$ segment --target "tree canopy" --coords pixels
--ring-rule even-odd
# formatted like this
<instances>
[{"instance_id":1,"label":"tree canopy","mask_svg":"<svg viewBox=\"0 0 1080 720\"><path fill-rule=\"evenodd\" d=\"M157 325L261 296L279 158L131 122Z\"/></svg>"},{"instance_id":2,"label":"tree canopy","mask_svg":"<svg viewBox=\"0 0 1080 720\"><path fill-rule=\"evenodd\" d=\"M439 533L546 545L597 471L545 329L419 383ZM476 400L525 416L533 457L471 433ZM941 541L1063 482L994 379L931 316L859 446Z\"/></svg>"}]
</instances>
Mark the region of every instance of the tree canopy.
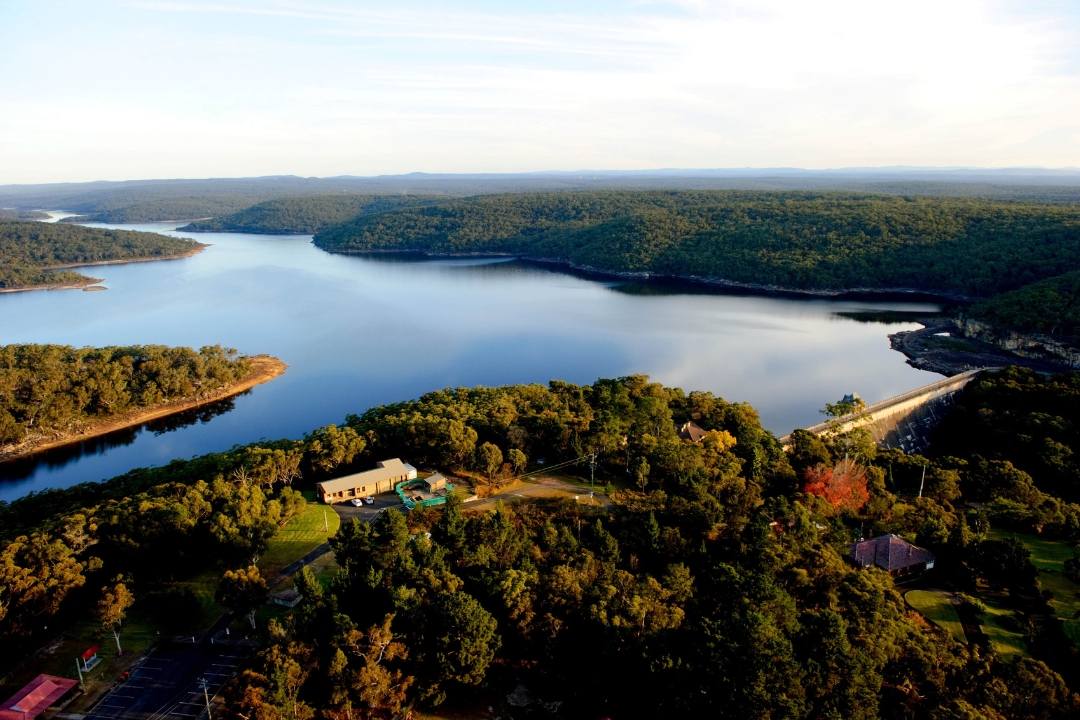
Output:
<instances>
[{"instance_id":1,"label":"tree canopy","mask_svg":"<svg viewBox=\"0 0 1080 720\"><path fill-rule=\"evenodd\" d=\"M441 253L512 253L534 258L564 261L601 270L715 278L745 284L804 290L884 289L901 288L963 296L986 297L1080 267L1080 205L947 198L897 197L833 193L716 191L650 192L611 191L484 196L443 202L361 217L318 233L314 243L327 250L341 252L413 250Z\"/></svg>"},{"instance_id":2,"label":"tree canopy","mask_svg":"<svg viewBox=\"0 0 1080 720\"><path fill-rule=\"evenodd\" d=\"M304 234L318 232L325 228L360 216L423 203L433 200L435 196L399 195L360 195L344 193L303 195L269 200L239 211L219 217L194 222L178 229L193 232L238 232L272 234Z\"/></svg>"},{"instance_id":3,"label":"tree canopy","mask_svg":"<svg viewBox=\"0 0 1080 720\"><path fill-rule=\"evenodd\" d=\"M236 382L251 372L251 362L235 350L214 346L203 347L198 351L185 347L149 346L75 348L68 346L23 344L0 346L0 447L36 437L75 432L100 420L135 409L149 407L172 400L191 398Z\"/></svg>"},{"instance_id":4,"label":"tree canopy","mask_svg":"<svg viewBox=\"0 0 1080 720\"><path fill-rule=\"evenodd\" d=\"M151 233L122 230L112 230L30 221L0 220L0 289L14 289L39 285L51 285L89 283L95 281L75 272L49 272L57 266L140 259L161 259L185 255L197 250L203 246L195 241Z\"/></svg>"}]
</instances>

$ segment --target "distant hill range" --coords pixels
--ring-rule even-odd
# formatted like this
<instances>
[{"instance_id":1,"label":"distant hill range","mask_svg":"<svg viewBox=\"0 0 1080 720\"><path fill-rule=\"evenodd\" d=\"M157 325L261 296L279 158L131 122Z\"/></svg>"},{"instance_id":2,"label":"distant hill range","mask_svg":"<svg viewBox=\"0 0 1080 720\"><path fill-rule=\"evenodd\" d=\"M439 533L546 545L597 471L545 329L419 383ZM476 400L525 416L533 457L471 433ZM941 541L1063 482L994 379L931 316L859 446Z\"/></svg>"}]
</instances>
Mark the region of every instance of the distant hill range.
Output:
<instances>
[{"instance_id":1,"label":"distant hill range","mask_svg":"<svg viewBox=\"0 0 1080 720\"><path fill-rule=\"evenodd\" d=\"M637 189L834 190L896 195L975 197L1058 202L1080 202L1080 169L1051 170L1036 168L1001 169L888 167L806 170L794 168L692 169L667 169L636 171L585 171L506 174L438 174L418 173L369 177L305 178L291 175L243 178L152 180L0 186L0 208L28 210L61 210L80 214L82 221L115 222L142 222L201 219L234 213L269 200L292 196L318 194L471 196L483 194L600 189Z\"/></svg>"}]
</instances>

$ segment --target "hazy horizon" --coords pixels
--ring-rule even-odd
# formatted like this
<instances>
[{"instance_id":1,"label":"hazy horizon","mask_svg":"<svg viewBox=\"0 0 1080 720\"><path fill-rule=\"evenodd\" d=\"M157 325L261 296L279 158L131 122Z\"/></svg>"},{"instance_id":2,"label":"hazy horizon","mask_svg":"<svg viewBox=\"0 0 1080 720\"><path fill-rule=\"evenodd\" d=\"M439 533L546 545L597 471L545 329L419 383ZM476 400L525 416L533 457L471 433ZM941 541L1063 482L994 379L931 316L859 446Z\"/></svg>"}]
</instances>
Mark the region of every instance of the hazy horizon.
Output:
<instances>
[{"instance_id":1,"label":"hazy horizon","mask_svg":"<svg viewBox=\"0 0 1080 720\"><path fill-rule=\"evenodd\" d=\"M49 1L0 5L0 184L165 178L254 177L288 173L308 177L557 172L551 168L607 168L610 173L645 168L804 168L813 171L858 167L1060 168L1080 166L1080 6L1066 0L976 0L867 3L839 0L808 4L791 0L529 2L507 7L483 0L445 4L416 0L391 6L329 0L314 3L180 0Z\"/></svg>"}]
</instances>

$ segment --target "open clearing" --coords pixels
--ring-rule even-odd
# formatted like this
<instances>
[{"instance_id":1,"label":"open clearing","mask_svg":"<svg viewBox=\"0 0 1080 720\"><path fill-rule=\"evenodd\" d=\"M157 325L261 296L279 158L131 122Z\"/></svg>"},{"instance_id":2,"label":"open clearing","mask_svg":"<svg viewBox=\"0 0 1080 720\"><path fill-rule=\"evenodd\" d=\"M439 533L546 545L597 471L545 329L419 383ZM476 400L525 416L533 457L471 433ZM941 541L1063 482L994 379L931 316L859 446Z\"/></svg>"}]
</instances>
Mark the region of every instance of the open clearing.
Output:
<instances>
[{"instance_id":1,"label":"open clearing","mask_svg":"<svg viewBox=\"0 0 1080 720\"><path fill-rule=\"evenodd\" d=\"M912 590L905 594L905 598L909 605L921 613L930 621L949 632L957 642L964 644L968 642L955 606L943 593L927 590Z\"/></svg>"}]
</instances>

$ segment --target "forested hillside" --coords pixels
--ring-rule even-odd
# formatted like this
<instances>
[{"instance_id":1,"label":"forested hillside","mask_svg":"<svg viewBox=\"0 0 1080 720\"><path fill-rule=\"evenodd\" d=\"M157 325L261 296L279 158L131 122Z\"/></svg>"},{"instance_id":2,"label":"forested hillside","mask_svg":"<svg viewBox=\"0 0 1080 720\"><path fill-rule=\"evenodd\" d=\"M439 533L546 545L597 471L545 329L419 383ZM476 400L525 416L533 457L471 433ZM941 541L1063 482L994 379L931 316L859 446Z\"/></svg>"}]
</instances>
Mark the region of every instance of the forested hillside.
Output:
<instances>
[{"instance_id":1,"label":"forested hillside","mask_svg":"<svg viewBox=\"0 0 1080 720\"><path fill-rule=\"evenodd\" d=\"M250 360L220 346L204 347L197 352L191 348L158 346L87 348L53 345L0 345L0 448L29 439L76 432L96 422L134 409L150 407L171 400L194 397L230 384L242 378L252 370Z\"/></svg>"},{"instance_id":2,"label":"forested hillside","mask_svg":"<svg viewBox=\"0 0 1080 720\"><path fill-rule=\"evenodd\" d=\"M945 198L870 196L830 193L705 192L612 192L488 195L366 216L320 232L314 240L318 246L337 253L408 249L441 253L513 253L606 270L707 277L739 283L803 290L823 290L904 288L959 296L986 297L1080 268L1080 205Z\"/></svg>"},{"instance_id":3,"label":"forested hillside","mask_svg":"<svg viewBox=\"0 0 1080 720\"><path fill-rule=\"evenodd\" d=\"M329 226L347 221L359 216L420 204L434 200L436 196L394 195L360 195L339 193L296 196L266 201L238 212L193 223L178 229L193 232L241 232L275 234L300 234L315 233Z\"/></svg>"},{"instance_id":4,"label":"forested hillside","mask_svg":"<svg viewBox=\"0 0 1080 720\"><path fill-rule=\"evenodd\" d=\"M0 220L0 289L13 289L43 285L62 285L94 282L91 279L73 272L48 272L49 268L64 265L142 259L161 259L186 255L197 251L203 246L195 241L151 233L120 230L110 230L28 221Z\"/></svg>"},{"instance_id":5,"label":"forested hillside","mask_svg":"<svg viewBox=\"0 0 1080 720\"><path fill-rule=\"evenodd\" d=\"M295 441L265 442L75 488L30 496L0 509L0 584L19 577L12 615L0 619L0 634L29 648L40 625L74 621L88 604L81 589L122 573L137 598L165 598L175 583L217 562L223 599L240 586L249 592L233 601L239 613L262 605L258 571L248 563L299 501L290 488L359 469L391 456L477 478L502 478L542 457L548 465L597 452L597 475L612 503L602 507L565 500L539 500L472 514L454 498L443 509L381 512L374 524L346 522L330 543L342 570L325 585L305 568L296 581L304 600L294 611L259 628L262 649L226 693L223 718L371 718L447 704L458 710L499 703L517 688L557 717L653 718L672 714L724 718L1068 718L1080 709L1080 700L1043 661L1022 655L1011 660L991 646L965 646L909 608L888 574L844 562L850 538L860 530L901 533L938 555L937 582L948 582L961 592L993 592L1049 617L1030 561L1017 542L990 539L985 512L965 509L967 472L934 464L922 499L896 494L928 460L875 449L860 432L823 439L801 433L790 455L761 426L752 407L670 388L637 376L579 386L568 383L447 390L369 411ZM1079 507L1059 504L1059 517L1043 525L1048 536L1076 538ZM678 438L675 426L691 418L708 432L699 444ZM1053 656L1062 668L1072 667L1076 653L1058 645ZM1050 620L1031 631L1050 642L1061 634Z\"/></svg>"},{"instance_id":6,"label":"forested hillside","mask_svg":"<svg viewBox=\"0 0 1080 720\"><path fill-rule=\"evenodd\" d=\"M215 195L160 199L124 204L119 207L103 209L62 219L61 223L77 223L92 222L116 224L121 223L145 223L149 222L189 220L233 213L244 209L262 200L265 196L230 195Z\"/></svg>"},{"instance_id":7,"label":"forested hillside","mask_svg":"<svg viewBox=\"0 0 1080 720\"><path fill-rule=\"evenodd\" d=\"M1080 348L1080 272L1075 271L1045 279L1000 295L972 307L969 313L971 317L1017 332L1041 334Z\"/></svg>"},{"instance_id":8,"label":"forested hillside","mask_svg":"<svg viewBox=\"0 0 1080 720\"><path fill-rule=\"evenodd\" d=\"M10 209L0 208L0 219L44 220L49 218L48 214L44 212L29 210Z\"/></svg>"}]
</instances>

